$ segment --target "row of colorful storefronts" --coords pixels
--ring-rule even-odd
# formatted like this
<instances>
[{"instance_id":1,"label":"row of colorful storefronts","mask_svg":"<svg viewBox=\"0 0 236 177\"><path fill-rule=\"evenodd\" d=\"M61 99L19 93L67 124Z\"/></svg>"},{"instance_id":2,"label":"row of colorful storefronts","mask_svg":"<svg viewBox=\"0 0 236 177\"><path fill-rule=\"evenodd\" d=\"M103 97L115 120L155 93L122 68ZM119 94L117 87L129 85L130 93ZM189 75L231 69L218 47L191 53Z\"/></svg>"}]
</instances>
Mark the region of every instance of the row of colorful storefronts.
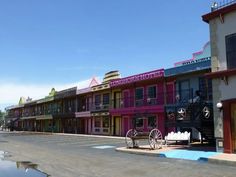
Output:
<instances>
[{"instance_id":1,"label":"row of colorful storefronts","mask_svg":"<svg viewBox=\"0 0 236 177\"><path fill-rule=\"evenodd\" d=\"M161 131L163 136L171 131L184 130L192 131L192 139L199 139L199 132L205 140L214 140L213 125L213 116L204 119L203 104L208 103L207 108L212 114L212 88L210 79L206 79L205 74L210 72L211 67L210 48L209 42L204 47L202 51L194 53L192 59L176 63L173 68L165 69L159 69L152 71L127 77L121 78L118 71L113 71L106 73L102 83L99 83L93 78L87 88L79 89L76 87L60 91L56 91L52 89L48 96L39 100L24 100L22 97L18 105L7 108L8 120L17 130L51 132L108 135L121 136L125 136L127 131L134 127L141 131L149 131L155 127ZM201 98L201 101L195 102L195 97ZM184 113L179 114L180 110L184 110ZM208 135L204 129L209 130ZM201 95L196 95L196 92L201 93Z\"/></svg>"},{"instance_id":2,"label":"row of colorful storefronts","mask_svg":"<svg viewBox=\"0 0 236 177\"><path fill-rule=\"evenodd\" d=\"M106 74L102 83L99 84L94 78L89 86L83 89L73 88L61 91L52 90L48 96L42 99L33 101L21 99L18 105L7 108L7 123L16 129L22 130L56 132L108 135L125 136L126 132L131 128L135 128L141 131L148 131L153 128L158 128L164 136L171 131L190 131L192 140L199 139L199 137L202 141L215 142L216 150L231 153L236 153L236 94L235 94L236 82L236 1L228 2L216 3L211 7L211 12L202 16L203 21L209 23L210 29L210 42L205 45L202 51L194 53L191 59L175 63L174 68L164 69L160 69L132 76L121 78L118 71L113 71Z\"/></svg>"}]
</instances>

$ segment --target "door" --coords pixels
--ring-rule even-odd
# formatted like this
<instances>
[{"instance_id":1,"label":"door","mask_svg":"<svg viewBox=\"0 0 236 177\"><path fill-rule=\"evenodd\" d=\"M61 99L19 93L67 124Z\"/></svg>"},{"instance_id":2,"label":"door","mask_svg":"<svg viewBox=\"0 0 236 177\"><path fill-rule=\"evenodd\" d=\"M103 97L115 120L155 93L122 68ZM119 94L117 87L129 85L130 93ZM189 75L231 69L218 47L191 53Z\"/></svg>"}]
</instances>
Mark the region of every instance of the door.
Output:
<instances>
[{"instance_id":1,"label":"door","mask_svg":"<svg viewBox=\"0 0 236 177\"><path fill-rule=\"evenodd\" d=\"M167 101L166 99L167 103L168 104L173 104L175 100L175 95L174 97L175 93L174 95L175 91L175 88L174 83L170 83L166 85L167 95L166 93L167 97Z\"/></svg>"},{"instance_id":2,"label":"door","mask_svg":"<svg viewBox=\"0 0 236 177\"><path fill-rule=\"evenodd\" d=\"M83 119L79 119L79 133L84 134L85 132L85 120Z\"/></svg>"},{"instance_id":3,"label":"door","mask_svg":"<svg viewBox=\"0 0 236 177\"><path fill-rule=\"evenodd\" d=\"M188 102L189 98L190 100L190 94L191 96L190 91L190 85L189 80L184 80L179 82L180 101Z\"/></svg>"},{"instance_id":4,"label":"door","mask_svg":"<svg viewBox=\"0 0 236 177\"><path fill-rule=\"evenodd\" d=\"M113 105L114 103L114 108L120 108L120 103L121 99L120 96L121 98L121 93L119 92L114 92L114 101Z\"/></svg>"},{"instance_id":5,"label":"door","mask_svg":"<svg viewBox=\"0 0 236 177\"><path fill-rule=\"evenodd\" d=\"M114 132L115 137L116 136L120 136L120 128L121 130L120 123L120 119L121 121L120 117L115 117L114 124L115 122L114 129L115 127Z\"/></svg>"},{"instance_id":6,"label":"door","mask_svg":"<svg viewBox=\"0 0 236 177\"><path fill-rule=\"evenodd\" d=\"M129 129L129 117L123 117L123 135L125 136Z\"/></svg>"},{"instance_id":7,"label":"door","mask_svg":"<svg viewBox=\"0 0 236 177\"><path fill-rule=\"evenodd\" d=\"M124 108L130 107L130 102L129 91L127 90L128 91L123 91L123 103L124 105L123 104Z\"/></svg>"},{"instance_id":8,"label":"door","mask_svg":"<svg viewBox=\"0 0 236 177\"><path fill-rule=\"evenodd\" d=\"M232 103L234 104L231 104L231 123L232 133L232 137L233 151L236 152L236 103Z\"/></svg>"}]
</instances>

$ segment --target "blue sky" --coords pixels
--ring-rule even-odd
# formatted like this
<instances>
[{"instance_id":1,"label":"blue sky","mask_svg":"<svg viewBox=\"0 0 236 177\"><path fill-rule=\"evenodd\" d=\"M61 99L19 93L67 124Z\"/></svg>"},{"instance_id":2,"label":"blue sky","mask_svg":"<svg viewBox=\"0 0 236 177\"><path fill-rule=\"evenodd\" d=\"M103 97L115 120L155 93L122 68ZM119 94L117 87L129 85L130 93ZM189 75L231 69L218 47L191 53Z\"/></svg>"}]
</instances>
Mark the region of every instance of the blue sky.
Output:
<instances>
[{"instance_id":1,"label":"blue sky","mask_svg":"<svg viewBox=\"0 0 236 177\"><path fill-rule=\"evenodd\" d=\"M0 3L0 56L1 65L0 76L0 108L8 104L14 104L19 100L19 96L28 96L35 97L47 94L45 90L51 87L74 83L88 79L95 76L103 77L104 73L113 70L119 70L122 76L126 76L156 69L173 67L173 64L178 61L191 58L192 53L202 49L203 45L209 40L209 32L208 25L201 20L201 15L210 12L211 0L197 1L188 1L184 0L172 1L144 0L39 0L35 1L31 0L2 0ZM36 90L40 87L44 87L44 91L38 90L38 95ZM36 89L34 94L31 94L32 89ZM23 93L19 92L21 89L26 91ZM8 93L12 98L7 99ZM5 89L1 94L1 87ZM18 92L14 96L13 92ZM25 88L32 88L28 90Z\"/></svg>"}]
</instances>

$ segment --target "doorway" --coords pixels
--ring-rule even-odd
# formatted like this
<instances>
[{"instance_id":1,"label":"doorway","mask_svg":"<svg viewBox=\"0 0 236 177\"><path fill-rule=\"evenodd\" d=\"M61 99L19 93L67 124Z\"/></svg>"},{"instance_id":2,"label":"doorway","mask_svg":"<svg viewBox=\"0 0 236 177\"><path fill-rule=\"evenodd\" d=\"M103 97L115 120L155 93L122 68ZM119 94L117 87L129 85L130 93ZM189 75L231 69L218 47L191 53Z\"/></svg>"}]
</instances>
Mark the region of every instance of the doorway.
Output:
<instances>
[{"instance_id":1,"label":"doorway","mask_svg":"<svg viewBox=\"0 0 236 177\"><path fill-rule=\"evenodd\" d=\"M120 136L121 125L121 121L120 117L114 117L114 135L116 136Z\"/></svg>"},{"instance_id":2,"label":"doorway","mask_svg":"<svg viewBox=\"0 0 236 177\"><path fill-rule=\"evenodd\" d=\"M129 98L130 94L129 96L129 90L125 90L124 92L123 90L123 107L126 108L130 107L130 96Z\"/></svg>"},{"instance_id":3,"label":"doorway","mask_svg":"<svg viewBox=\"0 0 236 177\"><path fill-rule=\"evenodd\" d=\"M236 103L232 103L234 104L231 104L231 121L232 135L233 152L236 153Z\"/></svg>"},{"instance_id":4,"label":"doorway","mask_svg":"<svg viewBox=\"0 0 236 177\"><path fill-rule=\"evenodd\" d=\"M85 119L81 119L83 118L79 119L78 124L79 122L78 129L79 130L78 133L83 134L85 133Z\"/></svg>"},{"instance_id":5,"label":"doorway","mask_svg":"<svg viewBox=\"0 0 236 177\"><path fill-rule=\"evenodd\" d=\"M180 101L188 101L190 98L191 97L190 92L190 84L189 80L184 80L179 82Z\"/></svg>"},{"instance_id":6,"label":"doorway","mask_svg":"<svg viewBox=\"0 0 236 177\"><path fill-rule=\"evenodd\" d=\"M119 92L114 92L114 108L120 108L121 97L121 93Z\"/></svg>"}]
</instances>

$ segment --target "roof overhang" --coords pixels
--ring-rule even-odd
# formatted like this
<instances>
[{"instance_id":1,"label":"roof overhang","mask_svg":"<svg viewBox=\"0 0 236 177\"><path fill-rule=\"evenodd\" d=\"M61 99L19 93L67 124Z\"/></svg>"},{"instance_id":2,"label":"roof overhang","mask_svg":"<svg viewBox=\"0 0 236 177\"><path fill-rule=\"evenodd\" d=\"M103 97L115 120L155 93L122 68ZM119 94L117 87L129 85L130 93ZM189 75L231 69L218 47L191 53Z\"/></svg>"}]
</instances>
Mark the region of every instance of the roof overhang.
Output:
<instances>
[{"instance_id":1,"label":"roof overhang","mask_svg":"<svg viewBox=\"0 0 236 177\"><path fill-rule=\"evenodd\" d=\"M207 23L209 23L209 21L215 18L220 17L221 17L226 14L236 10L236 3L233 4L222 8L221 8L215 11L213 11L209 13L202 16L202 20Z\"/></svg>"},{"instance_id":2,"label":"roof overhang","mask_svg":"<svg viewBox=\"0 0 236 177\"><path fill-rule=\"evenodd\" d=\"M228 69L230 70L225 70L214 72L208 73L204 75L208 78L219 78L231 76L236 75L236 69Z\"/></svg>"}]
</instances>

